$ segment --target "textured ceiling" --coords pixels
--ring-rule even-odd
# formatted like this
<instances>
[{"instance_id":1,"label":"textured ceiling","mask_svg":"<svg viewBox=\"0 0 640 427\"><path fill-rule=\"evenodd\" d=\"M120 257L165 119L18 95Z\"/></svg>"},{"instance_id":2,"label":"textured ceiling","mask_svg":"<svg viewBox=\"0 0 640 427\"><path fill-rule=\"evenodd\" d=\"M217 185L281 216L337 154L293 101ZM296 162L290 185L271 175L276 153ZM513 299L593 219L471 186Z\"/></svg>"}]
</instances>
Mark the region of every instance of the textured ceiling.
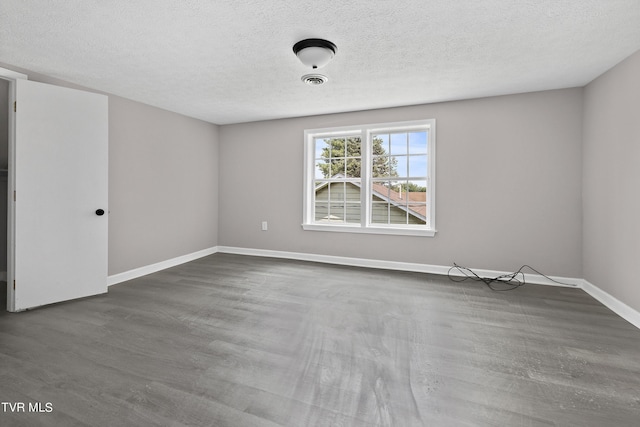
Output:
<instances>
[{"instance_id":1,"label":"textured ceiling","mask_svg":"<svg viewBox=\"0 0 640 427\"><path fill-rule=\"evenodd\" d=\"M359 0L355 1L335 0L230 0L1 0L0 5L0 62L90 87L219 124L359 110L579 86L584 85L640 48L640 0ZM299 77L308 72L291 51L294 42L311 37L329 39L339 47L335 59L320 71L329 77L329 83L319 87L304 86Z\"/></svg>"}]
</instances>

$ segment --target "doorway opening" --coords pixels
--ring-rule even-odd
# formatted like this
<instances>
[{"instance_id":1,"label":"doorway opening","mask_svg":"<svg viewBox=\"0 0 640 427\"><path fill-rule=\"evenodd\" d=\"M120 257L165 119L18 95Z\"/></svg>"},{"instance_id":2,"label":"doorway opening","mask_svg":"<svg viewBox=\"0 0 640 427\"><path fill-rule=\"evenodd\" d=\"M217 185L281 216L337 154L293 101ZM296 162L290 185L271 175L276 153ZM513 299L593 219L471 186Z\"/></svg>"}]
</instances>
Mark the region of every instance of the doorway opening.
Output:
<instances>
[{"instance_id":1,"label":"doorway opening","mask_svg":"<svg viewBox=\"0 0 640 427\"><path fill-rule=\"evenodd\" d=\"M9 126L10 82L4 79L0 79L0 307L7 307L7 270L8 226L7 218L8 208L8 166Z\"/></svg>"}]
</instances>

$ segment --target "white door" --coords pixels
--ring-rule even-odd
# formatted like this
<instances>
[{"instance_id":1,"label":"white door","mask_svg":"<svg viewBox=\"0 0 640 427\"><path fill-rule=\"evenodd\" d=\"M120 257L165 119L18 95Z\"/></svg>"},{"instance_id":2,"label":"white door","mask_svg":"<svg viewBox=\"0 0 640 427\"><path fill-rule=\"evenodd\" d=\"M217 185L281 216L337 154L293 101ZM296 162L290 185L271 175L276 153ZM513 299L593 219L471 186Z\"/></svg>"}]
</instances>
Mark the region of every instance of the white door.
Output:
<instances>
[{"instance_id":1,"label":"white door","mask_svg":"<svg viewBox=\"0 0 640 427\"><path fill-rule=\"evenodd\" d=\"M10 194L9 225L9 250L8 287L14 291L9 293L8 310L17 311L48 304L107 292L108 114L108 100L106 96L20 79L15 81L16 110L15 115L15 140L10 143L10 192L15 189L15 202Z\"/></svg>"}]
</instances>

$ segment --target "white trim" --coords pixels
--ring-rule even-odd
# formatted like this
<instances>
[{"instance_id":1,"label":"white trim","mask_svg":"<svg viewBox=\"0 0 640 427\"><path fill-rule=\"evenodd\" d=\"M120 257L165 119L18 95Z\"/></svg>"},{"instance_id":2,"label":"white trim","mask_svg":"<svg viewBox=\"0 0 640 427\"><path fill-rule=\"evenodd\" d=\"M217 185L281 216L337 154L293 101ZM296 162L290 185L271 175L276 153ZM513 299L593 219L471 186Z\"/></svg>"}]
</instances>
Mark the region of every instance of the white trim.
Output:
<instances>
[{"instance_id":1,"label":"white trim","mask_svg":"<svg viewBox=\"0 0 640 427\"><path fill-rule=\"evenodd\" d=\"M345 257L326 255L291 252L269 250L219 246L217 252L224 253L266 257L290 259L360 267L384 269L416 272L443 275L447 275L451 267L447 266L403 262L369 259ZM584 279L559 277L549 276L554 280L564 283L562 284L551 281L537 274L525 274L525 279L527 283L556 286L580 288ZM474 269L477 274L484 277L493 277L511 273L502 271ZM451 270L451 275L462 276L454 270Z\"/></svg>"},{"instance_id":2,"label":"white trim","mask_svg":"<svg viewBox=\"0 0 640 427\"><path fill-rule=\"evenodd\" d=\"M28 80L26 75L2 68L0 68L0 75L2 79L8 80L9 84L8 133L8 165L7 188L7 268L6 283L15 283L15 211L16 207L14 198L10 196L15 190L16 172L13 166L16 162L15 152L16 150L16 112L10 105L17 103L17 96L16 89L18 80ZM7 311L11 312L15 311L15 292L13 286L7 286Z\"/></svg>"},{"instance_id":3,"label":"white trim","mask_svg":"<svg viewBox=\"0 0 640 427\"><path fill-rule=\"evenodd\" d=\"M254 256L278 258L299 260L332 264L362 267L409 271L439 274L446 274L448 267L443 267L432 265L378 260L344 257L326 255L292 252L245 248L218 246L218 252L223 253Z\"/></svg>"},{"instance_id":4,"label":"white trim","mask_svg":"<svg viewBox=\"0 0 640 427\"><path fill-rule=\"evenodd\" d=\"M113 275L107 277L107 285L109 286L130 280L150 274L169 268L195 260L218 252L218 247L216 246L167 260L131 270Z\"/></svg>"},{"instance_id":5,"label":"white trim","mask_svg":"<svg viewBox=\"0 0 640 427\"><path fill-rule=\"evenodd\" d=\"M600 288L586 280L582 279L581 288L590 295L624 319L633 325L640 329L640 313Z\"/></svg>"},{"instance_id":6,"label":"white trim","mask_svg":"<svg viewBox=\"0 0 640 427\"><path fill-rule=\"evenodd\" d=\"M28 76L25 74L19 73L8 69L2 68L0 68L0 78L3 78L11 80L22 79L28 80Z\"/></svg>"},{"instance_id":7,"label":"white trim","mask_svg":"<svg viewBox=\"0 0 640 427\"><path fill-rule=\"evenodd\" d=\"M436 230L430 229L404 227L406 228L392 227L374 227L376 226L363 227L358 224L353 225L343 224L302 224L302 228L306 231L340 232L354 233L373 234L399 235L412 236L422 236L431 237L435 236Z\"/></svg>"}]
</instances>

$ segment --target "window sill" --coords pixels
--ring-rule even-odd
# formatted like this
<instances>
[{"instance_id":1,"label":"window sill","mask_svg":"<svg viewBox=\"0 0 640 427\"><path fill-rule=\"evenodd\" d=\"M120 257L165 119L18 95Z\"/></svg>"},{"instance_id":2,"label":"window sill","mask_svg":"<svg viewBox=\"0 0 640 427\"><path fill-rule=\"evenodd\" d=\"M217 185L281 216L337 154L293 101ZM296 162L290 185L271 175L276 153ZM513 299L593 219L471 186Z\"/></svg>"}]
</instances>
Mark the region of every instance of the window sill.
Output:
<instances>
[{"instance_id":1,"label":"window sill","mask_svg":"<svg viewBox=\"0 0 640 427\"><path fill-rule=\"evenodd\" d=\"M371 226L365 227L357 225L342 225L334 224L330 225L320 224L302 224L303 230L308 231L341 232L350 233L373 234L394 235L413 236L434 237L437 230L429 229L407 228Z\"/></svg>"}]
</instances>

